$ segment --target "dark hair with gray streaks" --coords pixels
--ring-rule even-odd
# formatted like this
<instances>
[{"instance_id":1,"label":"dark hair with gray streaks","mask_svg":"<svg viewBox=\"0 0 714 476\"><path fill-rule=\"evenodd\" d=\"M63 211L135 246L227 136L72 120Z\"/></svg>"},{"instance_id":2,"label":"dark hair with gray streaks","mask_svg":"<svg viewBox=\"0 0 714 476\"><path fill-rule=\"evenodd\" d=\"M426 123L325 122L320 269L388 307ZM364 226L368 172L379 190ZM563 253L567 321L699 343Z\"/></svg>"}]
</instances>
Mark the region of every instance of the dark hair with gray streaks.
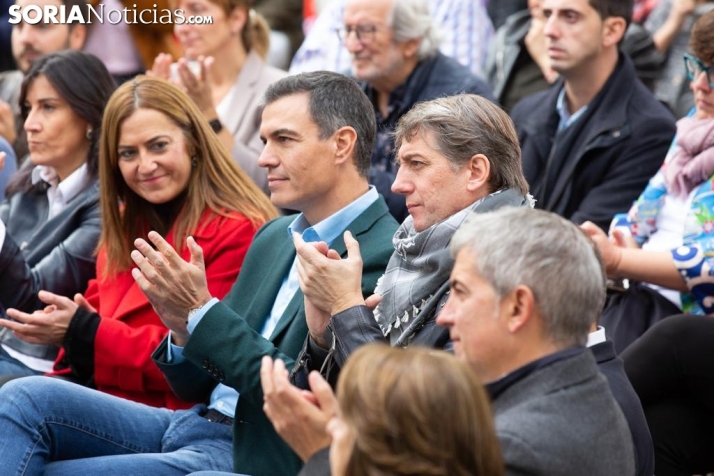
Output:
<instances>
[{"instance_id":1,"label":"dark hair with gray streaks","mask_svg":"<svg viewBox=\"0 0 714 476\"><path fill-rule=\"evenodd\" d=\"M263 95L263 104L266 106L284 97L297 94L308 94L310 119L318 126L320 140L326 140L341 127L350 126L358 133L353 160L360 174L368 177L376 129L374 108L355 81L341 74L324 71L318 71L289 76L271 84Z\"/></svg>"},{"instance_id":2,"label":"dark hair with gray streaks","mask_svg":"<svg viewBox=\"0 0 714 476\"><path fill-rule=\"evenodd\" d=\"M528 185L522 171L521 160L521 151L516 131L511 119L502 109L483 97L471 94L454 95L417 104L399 120L395 132L395 148L397 152L403 141L409 141L417 134L431 133L431 141L429 145L446 157L456 169L461 167L476 154L484 154L490 162L489 193L506 188L513 188L524 194L528 193Z\"/></svg>"}]
</instances>

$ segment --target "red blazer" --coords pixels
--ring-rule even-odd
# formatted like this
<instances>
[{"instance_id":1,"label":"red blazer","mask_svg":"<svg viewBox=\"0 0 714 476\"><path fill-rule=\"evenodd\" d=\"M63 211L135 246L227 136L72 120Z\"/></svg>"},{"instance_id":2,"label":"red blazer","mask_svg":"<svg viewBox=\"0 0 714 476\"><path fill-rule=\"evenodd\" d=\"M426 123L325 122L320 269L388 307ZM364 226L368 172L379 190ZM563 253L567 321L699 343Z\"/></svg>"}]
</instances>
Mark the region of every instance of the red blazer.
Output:
<instances>
[{"instance_id":1,"label":"red blazer","mask_svg":"<svg viewBox=\"0 0 714 476\"><path fill-rule=\"evenodd\" d=\"M85 297L97 309L101 319L94 342L95 384L100 391L157 407L166 407L172 409L185 408L192 406L174 395L161 372L152 361L151 354L166 336L168 331L131 275L129 270L105 280L94 279L89 282ZM211 295L220 299L226 295L234 283L257 228L243 215L235 212L228 217L215 217L202 228L210 212L205 212L198 227L198 231L192 235L203 250L208 285ZM97 260L97 276L101 276L106 265L106 252L100 249ZM63 348L56 361L54 374L63 374L68 371L59 364L64 356ZM190 260L190 252L186 248L181 256L186 260ZM170 233L167 241L176 248Z\"/></svg>"}]
</instances>

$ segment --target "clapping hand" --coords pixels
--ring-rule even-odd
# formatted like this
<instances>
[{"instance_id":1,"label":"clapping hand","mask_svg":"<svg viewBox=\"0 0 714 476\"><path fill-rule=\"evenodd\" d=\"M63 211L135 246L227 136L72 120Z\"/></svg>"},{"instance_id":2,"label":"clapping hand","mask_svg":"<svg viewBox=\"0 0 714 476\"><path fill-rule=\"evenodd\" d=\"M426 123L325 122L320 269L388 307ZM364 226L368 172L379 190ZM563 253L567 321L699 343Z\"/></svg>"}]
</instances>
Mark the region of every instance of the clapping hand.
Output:
<instances>
[{"instance_id":1,"label":"clapping hand","mask_svg":"<svg viewBox=\"0 0 714 476\"><path fill-rule=\"evenodd\" d=\"M79 306L71 299L45 291L39 291L38 298L47 305L44 309L36 311L30 314L11 308L7 309L7 316L14 320L0 319L0 325L11 330L21 339L34 344L52 344L61 346L70 323Z\"/></svg>"}]
</instances>

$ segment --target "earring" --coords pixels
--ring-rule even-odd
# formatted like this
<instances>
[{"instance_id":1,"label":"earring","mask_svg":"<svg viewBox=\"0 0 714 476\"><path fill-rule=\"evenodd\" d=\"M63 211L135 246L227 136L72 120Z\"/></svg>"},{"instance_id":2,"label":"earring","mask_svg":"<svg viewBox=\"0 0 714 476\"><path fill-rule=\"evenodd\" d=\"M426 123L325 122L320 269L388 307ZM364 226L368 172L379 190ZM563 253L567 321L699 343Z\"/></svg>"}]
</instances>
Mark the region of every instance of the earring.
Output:
<instances>
[{"instance_id":1,"label":"earring","mask_svg":"<svg viewBox=\"0 0 714 476\"><path fill-rule=\"evenodd\" d=\"M90 140L92 139L93 131L92 129L87 129L86 133L86 137L89 141Z\"/></svg>"},{"instance_id":2,"label":"earring","mask_svg":"<svg viewBox=\"0 0 714 476\"><path fill-rule=\"evenodd\" d=\"M197 157L195 156L194 155L191 159L191 164L193 168L197 167L198 163Z\"/></svg>"}]
</instances>

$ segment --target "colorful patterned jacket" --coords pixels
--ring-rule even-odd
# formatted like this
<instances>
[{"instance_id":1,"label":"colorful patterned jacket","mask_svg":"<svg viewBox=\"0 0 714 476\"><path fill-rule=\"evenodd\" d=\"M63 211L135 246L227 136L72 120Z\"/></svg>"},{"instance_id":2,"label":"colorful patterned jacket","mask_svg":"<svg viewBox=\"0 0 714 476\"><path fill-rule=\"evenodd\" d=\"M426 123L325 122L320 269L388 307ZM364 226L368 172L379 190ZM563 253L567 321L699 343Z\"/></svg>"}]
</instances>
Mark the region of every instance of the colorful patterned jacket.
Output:
<instances>
[{"instance_id":1,"label":"colorful patterned jacket","mask_svg":"<svg viewBox=\"0 0 714 476\"><path fill-rule=\"evenodd\" d=\"M681 294L682 308L686 314L714 314L714 238L714 175L696 188L685 220L683 245L670 251L675 264L691 292ZM664 180L664 171L677 146L675 137L662 167L651 179L643 192L627 214L617 214L613 220L613 227L627 227L639 245L644 244L655 231L658 216L668 192Z\"/></svg>"}]
</instances>

